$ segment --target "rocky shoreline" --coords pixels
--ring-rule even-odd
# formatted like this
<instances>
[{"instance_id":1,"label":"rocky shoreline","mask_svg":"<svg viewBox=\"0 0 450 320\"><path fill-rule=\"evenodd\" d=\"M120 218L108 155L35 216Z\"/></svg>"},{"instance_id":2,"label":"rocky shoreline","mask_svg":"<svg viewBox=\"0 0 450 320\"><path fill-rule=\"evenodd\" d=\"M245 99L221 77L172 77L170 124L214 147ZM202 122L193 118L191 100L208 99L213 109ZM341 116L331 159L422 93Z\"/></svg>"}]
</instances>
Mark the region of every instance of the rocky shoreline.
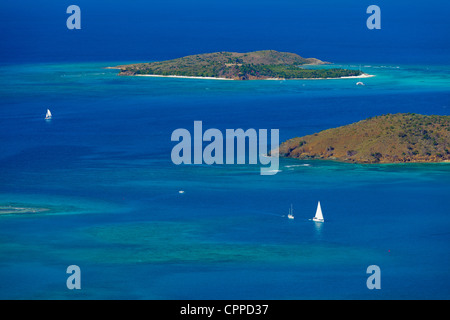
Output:
<instances>
[{"instance_id":1,"label":"rocky shoreline","mask_svg":"<svg viewBox=\"0 0 450 320\"><path fill-rule=\"evenodd\" d=\"M352 124L332 129L325 130L315 134L291 139L284 142L280 145L279 154L282 157L299 159L303 160L314 159L332 160L353 163L378 163L382 164L397 163L441 163L450 162L450 116L429 116L413 114L394 114L374 117Z\"/></svg>"}]
</instances>

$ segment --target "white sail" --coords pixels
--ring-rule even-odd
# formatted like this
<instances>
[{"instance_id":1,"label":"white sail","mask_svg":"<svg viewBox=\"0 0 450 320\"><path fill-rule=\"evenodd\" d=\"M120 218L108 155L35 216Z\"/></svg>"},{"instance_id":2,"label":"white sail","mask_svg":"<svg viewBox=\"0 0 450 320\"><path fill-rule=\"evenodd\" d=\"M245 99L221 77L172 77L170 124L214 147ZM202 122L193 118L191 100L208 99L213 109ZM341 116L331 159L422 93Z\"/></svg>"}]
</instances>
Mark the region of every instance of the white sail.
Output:
<instances>
[{"instance_id":1,"label":"white sail","mask_svg":"<svg viewBox=\"0 0 450 320\"><path fill-rule=\"evenodd\" d=\"M291 203L291 206L289 210L288 218L290 219L294 219L293 211L293 207Z\"/></svg>"},{"instance_id":2,"label":"white sail","mask_svg":"<svg viewBox=\"0 0 450 320\"><path fill-rule=\"evenodd\" d=\"M45 119L49 119L53 116L52 115L49 109L47 109L47 113L46 114Z\"/></svg>"},{"instance_id":3,"label":"white sail","mask_svg":"<svg viewBox=\"0 0 450 320\"><path fill-rule=\"evenodd\" d=\"M319 200L316 212L316 214L313 220L316 221L324 221L322 212L320 202Z\"/></svg>"}]
</instances>

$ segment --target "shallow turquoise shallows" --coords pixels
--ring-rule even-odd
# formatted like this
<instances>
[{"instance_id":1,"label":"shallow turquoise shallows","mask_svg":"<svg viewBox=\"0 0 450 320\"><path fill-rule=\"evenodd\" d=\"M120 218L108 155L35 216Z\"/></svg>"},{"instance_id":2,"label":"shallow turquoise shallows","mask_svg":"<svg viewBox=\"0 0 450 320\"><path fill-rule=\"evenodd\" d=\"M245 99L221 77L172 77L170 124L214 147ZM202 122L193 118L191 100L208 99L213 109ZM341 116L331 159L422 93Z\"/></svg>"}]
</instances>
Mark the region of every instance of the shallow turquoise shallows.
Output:
<instances>
[{"instance_id":1,"label":"shallow turquoise shallows","mask_svg":"<svg viewBox=\"0 0 450 320\"><path fill-rule=\"evenodd\" d=\"M171 133L179 127L193 131L194 121L202 121L204 129L279 129L280 141L351 123L377 115L402 112L450 115L450 66L346 64L337 67L360 69L376 77L361 79L266 81L229 81L117 76L117 70L104 68L128 62L112 63L40 64L1 66L0 91L0 207L28 207L49 209L40 213L0 215L0 299L450 299L450 206L450 163L433 164L358 165L316 160L307 162L281 158L278 174L271 176L260 176L260 165L174 165L171 160ZM68 290L66 268L75 264L81 269L81 290ZM381 290L368 290L366 269L372 265L380 266ZM319 200L326 222L312 222ZM51 109L52 121L43 120L47 109ZM286 218L292 203L295 219ZM356 81L363 81L366 86L357 86Z\"/></svg>"}]
</instances>

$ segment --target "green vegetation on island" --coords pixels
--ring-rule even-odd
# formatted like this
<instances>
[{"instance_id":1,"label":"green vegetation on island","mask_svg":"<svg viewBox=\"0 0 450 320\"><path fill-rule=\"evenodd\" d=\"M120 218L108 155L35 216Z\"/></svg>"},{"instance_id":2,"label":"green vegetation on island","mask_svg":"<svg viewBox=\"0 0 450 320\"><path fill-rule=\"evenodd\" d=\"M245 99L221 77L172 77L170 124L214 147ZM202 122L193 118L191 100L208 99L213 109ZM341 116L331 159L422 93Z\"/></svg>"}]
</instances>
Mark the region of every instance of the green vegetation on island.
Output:
<instances>
[{"instance_id":1,"label":"green vegetation on island","mask_svg":"<svg viewBox=\"0 0 450 320\"><path fill-rule=\"evenodd\" d=\"M119 75L147 75L197 77L209 77L239 80L272 79L304 79L337 78L364 75L360 70L353 70L334 68L322 68L318 69L304 68L307 65L321 65L330 63L313 58L305 58L293 53L280 52L272 50L265 50L247 53L222 52L193 55L171 60L158 62L133 64L117 66L120 71Z\"/></svg>"},{"instance_id":2,"label":"green vegetation on island","mask_svg":"<svg viewBox=\"0 0 450 320\"><path fill-rule=\"evenodd\" d=\"M359 163L394 163L417 162L450 162L450 116L443 116L433 115L429 116L409 113L405 114L400 113L373 117L359 122L336 128L325 130L315 134L288 140L280 145L279 154L283 157L302 159L325 159Z\"/></svg>"}]
</instances>

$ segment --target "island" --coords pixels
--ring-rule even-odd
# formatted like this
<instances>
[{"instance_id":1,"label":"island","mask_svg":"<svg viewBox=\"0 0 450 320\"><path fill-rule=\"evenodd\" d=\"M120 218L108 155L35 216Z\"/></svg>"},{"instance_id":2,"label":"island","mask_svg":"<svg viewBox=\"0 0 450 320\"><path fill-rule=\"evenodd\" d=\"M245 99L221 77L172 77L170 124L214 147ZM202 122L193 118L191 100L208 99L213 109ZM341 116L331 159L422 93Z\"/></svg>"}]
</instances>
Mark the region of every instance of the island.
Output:
<instances>
[{"instance_id":1,"label":"island","mask_svg":"<svg viewBox=\"0 0 450 320\"><path fill-rule=\"evenodd\" d=\"M353 70L337 68L311 68L310 66L326 65L331 63L312 58L303 58L297 54L272 50L263 50L249 53L221 52L193 55L171 60L147 63L141 63L117 66L111 68L120 69L119 75L124 76L160 76L194 78L241 80L294 79L323 79L357 77L366 77L370 76L359 70Z\"/></svg>"},{"instance_id":2,"label":"island","mask_svg":"<svg viewBox=\"0 0 450 320\"><path fill-rule=\"evenodd\" d=\"M401 163L450 162L450 116L424 115L409 113L400 113L377 116L355 123L336 128L326 130L302 137L293 138L282 143L279 148L279 156L298 159L325 159L345 162L374 164L375 163Z\"/></svg>"}]
</instances>

